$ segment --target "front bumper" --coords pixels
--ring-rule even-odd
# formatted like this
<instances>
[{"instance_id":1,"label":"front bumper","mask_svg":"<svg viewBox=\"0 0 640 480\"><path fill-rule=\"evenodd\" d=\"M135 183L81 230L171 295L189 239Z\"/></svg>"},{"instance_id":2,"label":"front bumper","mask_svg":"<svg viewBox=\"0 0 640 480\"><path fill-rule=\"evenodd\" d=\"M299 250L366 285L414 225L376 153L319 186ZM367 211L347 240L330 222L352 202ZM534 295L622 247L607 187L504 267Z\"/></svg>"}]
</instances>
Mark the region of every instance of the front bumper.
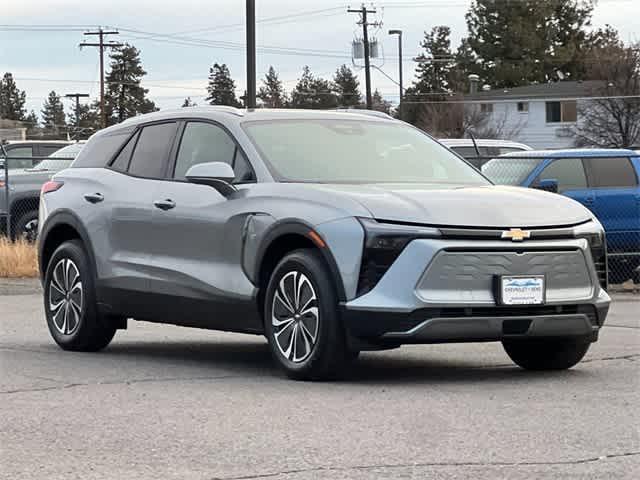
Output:
<instances>
[{"instance_id":1,"label":"front bumper","mask_svg":"<svg viewBox=\"0 0 640 480\"><path fill-rule=\"evenodd\" d=\"M586 240L575 239L529 242L525 244L515 244L498 241L424 239L411 242L372 291L341 305L343 320L351 337L380 345L394 345L406 343L429 343L483 341L498 341L506 338L523 337L588 337L595 341L608 313L610 298L600 285ZM495 275L544 275L547 280L546 304L533 306L498 306L494 297L493 279Z\"/></svg>"}]
</instances>

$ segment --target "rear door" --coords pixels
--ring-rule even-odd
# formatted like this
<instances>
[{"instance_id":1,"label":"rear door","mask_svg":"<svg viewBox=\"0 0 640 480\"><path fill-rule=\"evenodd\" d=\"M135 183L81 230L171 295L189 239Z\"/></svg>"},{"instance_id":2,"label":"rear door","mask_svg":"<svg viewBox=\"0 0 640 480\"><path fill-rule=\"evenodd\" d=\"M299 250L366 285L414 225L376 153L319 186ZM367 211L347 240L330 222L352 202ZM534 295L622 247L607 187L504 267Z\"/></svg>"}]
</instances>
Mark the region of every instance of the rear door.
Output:
<instances>
[{"instance_id":1,"label":"rear door","mask_svg":"<svg viewBox=\"0 0 640 480\"><path fill-rule=\"evenodd\" d=\"M103 197L110 223L100 235L108 235L108 241L102 254L107 258L105 278L103 282L113 296L110 301L131 316L153 319L153 301L149 297L152 273L151 264L151 249L155 238L151 235L152 219L152 199L155 186L164 176L167 164L169 152L173 144L177 128L177 122L162 122L143 126L129 140L112 162L104 183L104 191L94 193L99 194L97 205L103 202L99 197Z\"/></svg>"},{"instance_id":2,"label":"rear door","mask_svg":"<svg viewBox=\"0 0 640 480\"><path fill-rule=\"evenodd\" d=\"M542 180L555 180L558 184L558 193L569 197L581 203L594 212L595 194L588 184L587 176L582 158L561 158L554 159L544 167L534 182L532 186L537 186Z\"/></svg>"},{"instance_id":3,"label":"rear door","mask_svg":"<svg viewBox=\"0 0 640 480\"><path fill-rule=\"evenodd\" d=\"M589 183L593 188L595 195L594 211L597 217L604 226L607 233L608 248L611 253L640 252L640 206L638 177L630 159L626 157L613 157L611 158L585 158L587 168Z\"/></svg>"}]
</instances>

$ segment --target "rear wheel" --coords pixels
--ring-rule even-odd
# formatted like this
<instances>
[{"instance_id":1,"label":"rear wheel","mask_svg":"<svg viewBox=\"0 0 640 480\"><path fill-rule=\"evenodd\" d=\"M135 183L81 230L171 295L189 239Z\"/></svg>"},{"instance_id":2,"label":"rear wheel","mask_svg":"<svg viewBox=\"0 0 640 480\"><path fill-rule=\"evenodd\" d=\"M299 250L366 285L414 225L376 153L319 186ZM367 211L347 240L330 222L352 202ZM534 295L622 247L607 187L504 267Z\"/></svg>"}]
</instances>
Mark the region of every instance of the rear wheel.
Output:
<instances>
[{"instance_id":1,"label":"rear wheel","mask_svg":"<svg viewBox=\"0 0 640 480\"><path fill-rule=\"evenodd\" d=\"M588 339L578 338L561 338L557 339L538 339L506 340L502 341L505 351L514 363L523 368L529 370L560 370L569 369L581 361L587 352L591 343Z\"/></svg>"},{"instance_id":2,"label":"rear wheel","mask_svg":"<svg viewBox=\"0 0 640 480\"><path fill-rule=\"evenodd\" d=\"M312 249L295 251L283 258L272 273L267 289L265 304L265 330L274 359L289 377L300 380L319 380L332 378L340 374L346 362L355 357L347 349L344 330L338 311L338 300L330 275L320 254Z\"/></svg>"},{"instance_id":3,"label":"rear wheel","mask_svg":"<svg viewBox=\"0 0 640 480\"><path fill-rule=\"evenodd\" d=\"M62 349L76 351L97 351L107 347L115 334L116 328L105 318L98 314L95 292L94 279L87 256L80 242L74 240L62 243L52 255L46 270L44 282L44 303L48 328L53 338Z\"/></svg>"},{"instance_id":4,"label":"rear wheel","mask_svg":"<svg viewBox=\"0 0 640 480\"><path fill-rule=\"evenodd\" d=\"M38 232L38 210L33 210L22 215L15 223L13 233L14 240L22 239L32 243L36 241Z\"/></svg>"}]
</instances>

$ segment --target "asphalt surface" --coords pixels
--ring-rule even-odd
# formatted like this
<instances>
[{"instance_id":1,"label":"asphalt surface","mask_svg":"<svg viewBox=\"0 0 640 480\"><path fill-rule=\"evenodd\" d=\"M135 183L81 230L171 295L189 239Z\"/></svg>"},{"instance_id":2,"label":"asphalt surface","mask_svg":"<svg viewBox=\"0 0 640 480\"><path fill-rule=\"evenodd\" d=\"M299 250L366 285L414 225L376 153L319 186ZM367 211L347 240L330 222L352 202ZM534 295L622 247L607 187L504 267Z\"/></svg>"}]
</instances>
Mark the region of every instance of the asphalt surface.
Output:
<instances>
[{"instance_id":1,"label":"asphalt surface","mask_svg":"<svg viewBox=\"0 0 640 480\"><path fill-rule=\"evenodd\" d=\"M109 348L97 354L61 352L50 339L43 318L40 294L0 295L0 478L18 479L272 479L470 478L479 479L565 478L640 479L640 296L616 302L599 342L592 347L585 361L570 371L554 373L527 373L512 365L498 344L412 346L388 352L365 353L342 381L333 383L303 383L286 380L273 366L263 338L131 322L128 330L119 332Z\"/></svg>"}]
</instances>

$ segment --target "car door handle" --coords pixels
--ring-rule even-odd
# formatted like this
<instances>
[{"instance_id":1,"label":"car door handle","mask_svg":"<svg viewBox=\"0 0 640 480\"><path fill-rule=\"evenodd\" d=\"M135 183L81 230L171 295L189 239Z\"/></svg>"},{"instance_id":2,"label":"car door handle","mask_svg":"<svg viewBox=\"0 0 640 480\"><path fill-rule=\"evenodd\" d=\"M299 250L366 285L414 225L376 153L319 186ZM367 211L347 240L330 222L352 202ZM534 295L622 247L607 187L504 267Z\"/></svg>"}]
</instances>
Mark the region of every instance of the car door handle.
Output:
<instances>
[{"instance_id":1,"label":"car door handle","mask_svg":"<svg viewBox=\"0 0 640 480\"><path fill-rule=\"evenodd\" d=\"M89 202L95 204L103 201L104 197L101 193L97 192L96 193L90 194L86 194L84 195L84 199Z\"/></svg>"},{"instance_id":2,"label":"car door handle","mask_svg":"<svg viewBox=\"0 0 640 480\"><path fill-rule=\"evenodd\" d=\"M176 206L175 202L169 199L164 199L166 200L158 200L153 202L153 203L155 207L165 211L172 209Z\"/></svg>"}]
</instances>

